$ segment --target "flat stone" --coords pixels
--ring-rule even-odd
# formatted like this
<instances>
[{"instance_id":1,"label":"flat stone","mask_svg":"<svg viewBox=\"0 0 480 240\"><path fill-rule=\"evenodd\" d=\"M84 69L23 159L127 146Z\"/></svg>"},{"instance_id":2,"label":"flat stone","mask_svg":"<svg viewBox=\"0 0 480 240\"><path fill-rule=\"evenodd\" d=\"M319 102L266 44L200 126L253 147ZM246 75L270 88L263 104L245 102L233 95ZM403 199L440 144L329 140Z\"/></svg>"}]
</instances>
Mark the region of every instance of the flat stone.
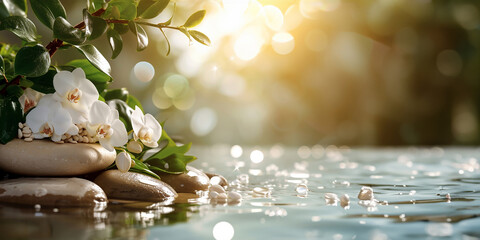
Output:
<instances>
[{"instance_id":1,"label":"flat stone","mask_svg":"<svg viewBox=\"0 0 480 240\"><path fill-rule=\"evenodd\" d=\"M33 205L39 204L41 206L53 206L57 207L64 206L72 207L77 206L96 206L100 204L106 204L107 200L107 196L101 188L92 182L84 179L76 178L19 178L17 179L13 179L0 181L0 202Z\"/></svg>"},{"instance_id":2,"label":"flat stone","mask_svg":"<svg viewBox=\"0 0 480 240\"><path fill-rule=\"evenodd\" d=\"M115 161L116 153L108 151L99 144L91 144L81 143L75 144L67 143L61 144L55 143L49 140L35 140L31 142L26 142L19 139L15 139L4 145L0 144L0 168L8 172L24 175L37 176L72 176L90 173L102 170L110 165Z\"/></svg>"},{"instance_id":3,"label":"flat stone","mask_svg":"<svg viewBox=\"0 0 480 240\"><path fill-rule=\"evenodd\" d=\"M156 172L164 182L168 184L178 193L196 193L196 191L204 191L208 190L209 186L209 178L206 174L199 170L190 166L186 166L188 173L175 174L171 174L160 172Z\"/></svg>"},{"instance_id":4,"label":"flat stone","mask_svg":"<svg viewBox=\"0 0 480 240\"><path fill-rule=\"evenodd\" d=\"M210 179L210 184L215 185L219 185L225 188L226 187L228 186L228 182L225 177L224 177L221 175L213 173L205 173Z\"/></svg>"},{"instance_id":5,"label":"flat stone","mask_svg":"<svg viewBox=\"0 0 480 240\"><path fill-rule=\"evenodd\" d=\"M166 183L157 179L140 173L130 172L123 173L118 170L108 170L99 175L94 182L100 186L105 192L108 198L117 199L136 200L156 202L163 201L177 196L176 191Z\"/></svg>"}]
</instances>

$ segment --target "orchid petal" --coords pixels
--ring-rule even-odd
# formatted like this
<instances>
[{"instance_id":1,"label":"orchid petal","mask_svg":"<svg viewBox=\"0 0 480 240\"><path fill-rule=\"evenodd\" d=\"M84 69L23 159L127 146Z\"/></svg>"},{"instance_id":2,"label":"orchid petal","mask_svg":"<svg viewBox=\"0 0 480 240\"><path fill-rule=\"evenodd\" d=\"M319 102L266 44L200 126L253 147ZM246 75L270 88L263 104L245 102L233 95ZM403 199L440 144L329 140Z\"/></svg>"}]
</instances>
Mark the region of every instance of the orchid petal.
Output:
<instances>
[{"instance_id":1,"label":"orchid petal","mask_svg":"<svg viewBox=\"0 0 480 240\"><path fill-rule=\"evenodd\" d=\"M114 131L114 133L110 140L110 141L112 145L117 147L122 146L126 144L128 140L128 137L127 132L125 126L120 120L116 119L112 122L111 126Z\"/></svg>"},{"instance_id":2,"label":"orchid petal","mask_svg":"<svg viewBox=\"0 0 480 240\"><path fill-rule=\"evenodd\" d=\"M107 150L111 152L115 150L110 141L108 140L110 139L106 139L102 138L103 139L99 139L100 144Z\"/></svg>"},{"instance_id":3,"label":"orchid petal","mask_svg":"<svg viewBox=\"0 0 480 240\"><path fill-rule=\"evenodd\" d=\"M85 73L82 68L76 68L76 69L72 71L72 73L76 80L77 79L85 79L86 77Z\"/></svg>"},{"instance_id":4,"label":"orchid petal","mask_svg":"<svg viewBox=\"0 0 480 240\"><path fill-rule=\"evenodd\" d=\"M158 143L154 141L148 142L141 139L141 142L146 146L151 147L149 148L154 148L158 147Z\"/></svg>"},{"instance_id":5,"label":"orchid petal","mask_svg":"<svg viewBox=\"0 0 480 240\"><path fill-rule=\"evenodd\" d=\"M63 97L64 96L71 90L75 88L75 79L72 73L68 71L60 71L54 76L53 83L56 93Z\"/></svg>"},{"instance_id":6,"label":"orchid petal","mask_svg":"<svg viewBox=\"0 0 480 240\"><path fill-rule=\"evenodd\" d=\"M62 135L73 125L71 117L67 111L60 107L60 108L53 109L49 116L49 123L52 124L54 131L55 134Z\"/></svg>"},{"instance_id":7,"label":"orchid petal","mask_svg":"<svg viewBox=\"0 0 480 240\"><path fill-rule=\"evenodd\" d=\"M144 123L144 116L141 109L137 106L135 106L135 109L132 114L131 117L132 128L133 128L135 135L138 135L139 132L142 127L143 127Z\"/></svg>"},{"instance_id":8,"label":"orchid petal","mask_svg":"<svg viewBox=\"0 0 480 240\"><path fill-rule=\"evenodd\" d=\"M100 124L105 123L107 118L110 114L110 107L105 103L101 101L95 101L92 105L90 109L89 115L89 119L91 124Z\"/></svg>"},{"instance_id":9,"label":"orchid petal","mask_svg":"<svg viewBox=\"0 0 480 240\"><path fill-rule=\"evenodd\" d=\"M26 124L29 126L33 133L38 133L42 125L46 123L48 118L49 110L47 107L36 107L27 114L26 119Z\"/></svg>"},{"instance_id":10,"label":"orchid petal","mask_svg":"<svg viewBox=\"0 0 480 240\"><path fill-rule=\"evenodd\" d=\"M162 128L161 126L155 118L150 114L146 114L145 117L145 126L146 126L154 131L153 132L152 141L157 142L160 138L162 134Z\"/></svg>"}]
</instances>

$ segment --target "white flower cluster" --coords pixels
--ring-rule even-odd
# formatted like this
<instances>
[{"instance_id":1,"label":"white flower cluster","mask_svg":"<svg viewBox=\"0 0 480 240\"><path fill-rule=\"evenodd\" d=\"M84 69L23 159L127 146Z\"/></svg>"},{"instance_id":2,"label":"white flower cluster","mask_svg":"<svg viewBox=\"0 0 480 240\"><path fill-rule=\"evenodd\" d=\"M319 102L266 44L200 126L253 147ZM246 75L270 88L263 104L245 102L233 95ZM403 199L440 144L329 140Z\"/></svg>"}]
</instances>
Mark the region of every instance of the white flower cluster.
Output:
<instances>
[{"instance_id":1,"label":"white flower cluster","mask_svg":"<svg viewBox=\"0 0 480 240\"><path fill-rule=\"evenodd\" d=\"M65 71L60 71L54 76L53 83L56 92L52 94L47 94L40 98L36 107L27 114L26 119L26 124L31 128L34 139L50 138L55 142L60 142L63 135L75 135L79 134L79 130L78 126L84 126L89 137L97 140L106 149L110 151L114 151L114 147L124 146L128 140L128 135L124 124L119 119L119 113L113 106L109 106L104 102L98 100L99 95L93 83L87 79L84 72L81 68L77 68L73 72ZM161 135L162 131L161 126L151 114L144 115L137 106L132 117L133 135L136 142L139 138L144 145L151 147L158 147L157 143Z\"/></svg>"}]
</instances>

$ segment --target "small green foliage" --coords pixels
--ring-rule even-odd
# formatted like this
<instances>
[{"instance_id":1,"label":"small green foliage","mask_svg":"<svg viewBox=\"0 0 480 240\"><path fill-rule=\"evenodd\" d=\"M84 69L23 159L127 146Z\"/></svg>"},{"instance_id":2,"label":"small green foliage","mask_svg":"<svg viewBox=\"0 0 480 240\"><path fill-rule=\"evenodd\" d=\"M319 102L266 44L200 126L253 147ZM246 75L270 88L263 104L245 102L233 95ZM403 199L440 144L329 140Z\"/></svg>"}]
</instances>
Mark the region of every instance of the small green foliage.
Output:
<instances>
[{"instance_id":1,"label":"small green foliage","mask_svg":"<svg viewBox=\"0 0 480 240\"><path fill-rule=\"evenodd\" d=\"M4 1L0 1L0 19L2 19L9 16L19 16L26 17L27 6L26 1L27 0L2 0Z\"/></svg>"},{"instance_id":2,"label":"small green foliage","mask_svg":"<svg viewBox=\"0 0 480 240\"><path fill-rule=\"evenodd\" d=\"M97 50L95 46L89 44L87 45L75 46L86 58L91 64L101 71L109 76L111 76L111 68L109 63L101 53Z\"/></svg>"},{"instance_id":3,"label":"small green foliage","mask_svg":"<svg viewBox=\"0 0 480 240\"><path fill-rule=\"evenodd\" d=\"M144 29L138 24L131 22L130 21L129 26L131 31L136 35L137 41L137 51L141 51L145 49L148 45L148 37Z\"/></svg>"},{"instance_id":4,"label":"small green foliage","mask_svg":"<svg viewBox=\"0 0 480 240\"><path fill-rule=\"evenodd\" d=\"M183 26L187 28L191 28L196 26L201 23L201 22L205 16L206 12L206 10L200 10L191 15L187 20Z\"/></svg>"},{"instance_id":5,"label":"small green foliage","mask_svg":"<svg viewBox=\"0 0 480 240\"><path fill-rule=\"evenodd\" d=\"M121 88L119 89L114 89L106 90L101 94L106 101L112 100L114 99L118 99L123 101L126 102L129 94L128 90L125 88Z\"/></svg>"},{"instance_id":6,"label":"small green foliage","mask_svg":"<svg viewBox=\"0 0 480 240\"><path fill-rule=\"evenodd\" d=\"M138 4L137 11L137 17L139 17L145 19L150 19L155 17L159 15L168 5L170 1L171 0L140 0Z\"/></svg>"},{"instance_id":7,"label":"small green foliage","mask_svg":"<svg viewBox=\"0 0 480 240\"><path fill-rule=\"evenodd\" d=\"M26 46L20 49L17 54L15 60L15 74L19 75L23 75L29 77L37 77L42 75L46 73L50 66L50 57L48 51L43 46L38 44L34 46Z\"/></svg>"},{"instance_id":8,"label":"small green foliage","mask_svg":"<svg viewBox=\"0 0 480 240\"><path fill-rule=\"evenodd\" d=\"M0 97L0 143L5 144L17 136L18 124L23 118L23 112L20 104L17 97L10 96L6 98Z\"/></svg>"},{"instance_id":9,"label":"small green foliage","mask_svg":"<svg viewBox=\"0 0 480 240\"><path fill-rule=\"evenodd\" d=\"M123 46L123 40L120 34L114 29L109 28L107 32L107 38L110 46L112 50L112 57L110 58L114 59L119 55L122 50Z\"/></svg>"},{"instance_id":10,"label":"small green foliage","mask_svg":"<svg viewBox=\"0 0 480 240\"><path fill-rule=\"evenodd\" d=\"M20 16L8 16L10 17L3 18L1 21L0 26L0 30L6 30L10 31L16 35L23 40L29 42L35 42L36 40L36 36L37 32L36 27L32 21L27 18Z\"/></svg>"},{"instance_id":11,"label":"small green foliage","mask_svg":"<svg viewBox=\"0 0 480 240\"><path fill-rule=\"evenodd\" d=\"M53 84L53 79L57 71L55 68L51 67L48 71L48 72L41 76L35 77L27 77L27 79L33 83L33 87L32 85L31 88L42 93L48 94L50 93L54 93L55 91Z\"/></svg>"},{"instance_id":12,"label":"small green foliage","mask_svg":"<svg viewBox=\"0 0 480 240\"><path fill-rule=\"evenodd\" d=\"M67 63L67 67L68 66L72 68L68 70L72 70L75 68L82 68L86 74L86 78L90 80L94 84L98 91L99 92L103 92L108 86L112 79L111 77L90 63L88 60L84 59L77 59Z\"/></svg>"},{"instance_id":13,"label":"small green foliage","mask_svg":"<svg viewBox=\"0 0 480 240\"><path fill-rule=\"evenodd\" d=\"M137 8L134 2L130 0L110 0L112 1L108 2L108 6L104 14L105 18L129 20L134 20L137 15Z\"/></svg>"},{"instance_id":14,"label":"small green foliage","mask_svg":"<svg viewBox=\"0 0 480 240\"><path fill-rule=\"evenodd\" d=\"M106 4L106 0L87 0L87 4L88 10L91 14L92 13L100 9Z\"/></svg>"},{"instance_id":15,"label":"small green foliage","mask_svg":"<svg viewBox=\"0 0 480 240\"><path fill-rule=\"evenodd\" d=\"M105 20L99 17L93 16L85 9L83 11L83 18L85 25L85 32L88 37L89 41L97 38L103 35L107 29L109 27L108 26Z\"/></svg>"},{"instance_id":16,"label":"small green foliage","mask_svg":"<svg viewBox=\"0 0 480 240\"><path fill-rule=\"evenodd\" d=\"M35 14L38 19L46 26L51 29L52 29L56 18L61 17L66 18L66 13L65 9L59 0L30 0L31 7Z\"/></svg>"},{"instance_id":17,"label":"small green foliage","mask_svg":"<svg viewBox=\"0 0 480 240\"><path fill-rule=\"evenodd\" d=\"M75 28L64 18L60 16L56 18L54 22L53 29L54 37L66 42L77 45L82 44L86 41L87 37L84 30L81 30L77 28Z\"/></svg>"},{"instance_id":18,"label":"small green foliage","mask_svg":"<svg viewBox=\"0 0 480 240\"><path fill-rule=\"evenodd\" d=\"M201 32L194 30L190 30L188 31L190 35L191 36L198 42L207 46L210 46L211 43L209 38L204 34Z\"/></svg>"}]
</instances>

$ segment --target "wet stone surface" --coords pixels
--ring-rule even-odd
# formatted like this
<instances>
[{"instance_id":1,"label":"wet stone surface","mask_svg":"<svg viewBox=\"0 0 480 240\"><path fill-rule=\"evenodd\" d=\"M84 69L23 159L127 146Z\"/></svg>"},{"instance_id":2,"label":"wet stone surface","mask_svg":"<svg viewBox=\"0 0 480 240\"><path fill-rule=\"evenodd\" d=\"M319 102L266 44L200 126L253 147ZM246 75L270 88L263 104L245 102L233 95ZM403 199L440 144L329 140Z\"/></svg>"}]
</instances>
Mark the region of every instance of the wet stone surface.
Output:
<instances>
[{"instance_id":1,"label":"wet stone surface","mask_svg":"<svg viewBox=\"0 0 480 240\"><path fill-rule=\"evenodd\" d=\"M177 194L174 189L164 182L152 177L140 173L130 172L123 173L118 170L108 170L99 175L94 181L97 184L102 188L110 199L118 199L135 200L157 202L164 201L170 198L175 198Z\"/></svg>"},{"instance_id":2,"label":"wet stone surface","mask_svg":"<svg viewBox=\"0 0 480 240\"><path fill-rule=\"evenodd\" d=\"M157 173L163 181L171 186L176 192L181 193L196 193L196 191L204 191L208 189L210 182L210 178L206 174L199 170L191 166L187 166L188 173L176 174L170 174L158 172Z\"/></svg>"},{"instance_id":3,"label":"wet stone surface","mask_svg":"<svg viewBox=\"0 0 480 240\"><path fill-rule=\"evenodd\" d=\"M98 144L85 144L87 143L75 144L67 143L61 144L55 143L49 140L36 140L29 143L19 139L15 139L4 145L0 143L0 169L13 173L21 175L38 176L76 176L90 173L102 170L114 162L116 156L115 152L110 152Z\"/></svg>"},{"instance_id":4,"label":"wet stone surface","mask_svg":"<svg viewBox=\"0 0 480 240\"><path fill-rule=\"evenodd\" d=\"M94 207L99 204L106 204L107 200L107 197L102 189L92 182L84 179L76 178L19 178L17 179L13 179L0 181L0 202L6 203L30 205L64 207L87 206Z\"/></svg>"}]
</instances>

